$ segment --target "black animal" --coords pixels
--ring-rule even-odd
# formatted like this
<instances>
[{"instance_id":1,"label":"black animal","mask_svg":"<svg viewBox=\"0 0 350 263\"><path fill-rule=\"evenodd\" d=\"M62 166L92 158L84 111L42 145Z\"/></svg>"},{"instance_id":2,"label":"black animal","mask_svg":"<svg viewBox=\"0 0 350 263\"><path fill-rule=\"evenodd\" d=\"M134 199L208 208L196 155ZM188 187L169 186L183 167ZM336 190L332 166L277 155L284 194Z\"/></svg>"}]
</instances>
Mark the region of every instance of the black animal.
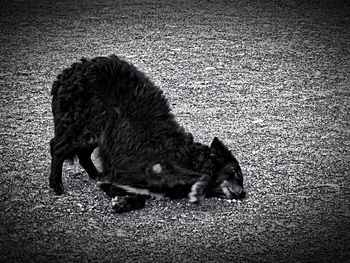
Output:
<instances>
[{"instance_id":1,"label":"black animal","mask_svg":"<svg viewBox=\"0 0 350 263\"><path fill-rule=\"evenodd\" d=\"M176 121L170 109L169 104L162 91L157 87L141 72L132 65L112 55L108 57L97 57L91 60L85 59L73 64L59 75L52 88L52 108L54 119L55 135L50 143L52 160L51 164L50 185L58 195L63 193L62 174L62 166L65 159L73 160L76 155L81 165L92 179L103 177L103 182L98 185L113 199L112 203L116 211L120 212L142 207L147 196L162 196L176 198L189 195L191 202L197 202L207 196L219 196L229 198L241 198L245 196L242 172L238 162L222 142L215 137L210 147L193 141L192 135L186 132ZM100 145L100 157L102 161L103 171L101 176L91 160L91 152Z\"/></svg>"}]
</instances>

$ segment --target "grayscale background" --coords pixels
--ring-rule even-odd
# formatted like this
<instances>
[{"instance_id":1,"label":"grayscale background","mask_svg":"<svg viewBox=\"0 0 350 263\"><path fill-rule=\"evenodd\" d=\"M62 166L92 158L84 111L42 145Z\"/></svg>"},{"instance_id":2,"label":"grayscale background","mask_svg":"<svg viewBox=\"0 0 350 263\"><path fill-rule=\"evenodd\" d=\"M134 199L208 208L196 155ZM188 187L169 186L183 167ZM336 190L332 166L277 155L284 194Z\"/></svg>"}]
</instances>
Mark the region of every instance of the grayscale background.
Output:
<instances>
[{"instance_id":1,"label":"grayscale background","mask_svg":"<svg viewBox=\"0 0 350 263\"><path fill-rule=\"evenodd\" d=\"M350 135L350 10L348 1L222 1L162 1L158 0L54 1L2 0L0 4L0 256L0 262L350 262L350 181L349 177ZM53 135L50 89L52 81L61 70L82 57L93 57L113 53L131 62L150 77L168 96L177 119L200 142L209 144L216 135L228 145L240 162L245 175L245 184L248 195L245 200L234 202L209 198L200 206L189 205L187 200L151 201L141 210L118 215L112 213L107 199L78 165L64 164L64 180L66 194L58 197L47 187L50 163L49 142Z\"/></svg>"}]
</instances>

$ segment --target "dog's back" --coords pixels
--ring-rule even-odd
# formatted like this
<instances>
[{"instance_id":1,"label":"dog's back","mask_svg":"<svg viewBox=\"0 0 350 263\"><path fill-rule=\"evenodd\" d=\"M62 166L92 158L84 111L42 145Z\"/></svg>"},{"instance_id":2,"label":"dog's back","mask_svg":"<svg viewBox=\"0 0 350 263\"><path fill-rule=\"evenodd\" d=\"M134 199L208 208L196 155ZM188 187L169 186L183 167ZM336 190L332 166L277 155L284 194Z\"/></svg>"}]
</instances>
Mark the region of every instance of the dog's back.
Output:
<instances>
[{"instance_id":1,"label":"dog's back","mask_svg":"<svg viewBox=\"0 0 350 263\"><path fill-rule=\"evenodd\" d=\"M152 82L133 66L115 56L108 57L98 57L91 60L83 59L79 63L75 63L70 67L64 70L57 78L52 87L52 109L54 118L55 132L55 137L52 144L56 145L56 151L61 152L69 158L73 157L74 153L74 149L83 146L98 145L107 120L111 117L111 110L114 117L115 113L126 115L133 122L140 120L150 119L149 116L162 118L166 115L170 115L170 111L167 100L163 95L161 90L155 86Z\"/></svg>"},{"instance_id":2,"label":"dog's back","mask_svg":"<svg viewBox=\"0 0 350 263\"><path fill-rule=\"evenodd\" d=\"M62 186L61 179L61 167L64 160L68 159L73 160L74 156L78 156L79 161L91 177L94 178L99 175L91 161L90 156L94 148L103 144L102 160L118 162L120 168L124 162L126 167L136 160L143 161L153 154L163 155L171 151L176 152L176 147L187 144L193 138L187 135L176 121L171 111L167 100L160 89L156 86L141 72L132 65L113 55L108 57L98 57L90 60L84 59L64 70L57 78L52 87L52 109L54 118L55 136L51 141L52 166L50 180L50 185L60 194Z\"/></svg>"}]
</instances>

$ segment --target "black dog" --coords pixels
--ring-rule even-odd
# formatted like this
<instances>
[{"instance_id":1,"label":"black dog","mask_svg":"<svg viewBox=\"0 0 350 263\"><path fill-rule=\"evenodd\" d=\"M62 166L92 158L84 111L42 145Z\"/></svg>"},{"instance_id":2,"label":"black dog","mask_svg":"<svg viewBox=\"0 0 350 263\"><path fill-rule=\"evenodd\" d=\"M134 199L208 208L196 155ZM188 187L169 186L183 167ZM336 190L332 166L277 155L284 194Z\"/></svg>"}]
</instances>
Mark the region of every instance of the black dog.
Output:
<instances>
[{"instance_id":1,"label":"black dog","mask_svg":"<svg viewBox=\"0 0 350 263\"><path fill-rule=\"evenodd\" d=\"M146 76L130 64L113 55L109 57L98 57L91 60L84 59L64 70L53 84L52 93L52 106L55 130L55 137L50 141L52 158L50 180L50 185L58 195L63 193L62 174L62 166L65 159L73 160L76 155L81 165L92 179L101 177L91 160L91 154L96 147L100 145L100 156L102 160L104 182L99 185L110 197L122 196L117 200L113 199L115 211L125 211L144 206L146 196L159 195L175 198L190 195L190 202L197 202L205 196L223 196L230 199L244 197L243 176L238 162L220 140L215 137L210 147L193 141L192 135L186 132L176 121L171 111L167 100L160 89L153 84Z\"/></svg>"}]
</instances>

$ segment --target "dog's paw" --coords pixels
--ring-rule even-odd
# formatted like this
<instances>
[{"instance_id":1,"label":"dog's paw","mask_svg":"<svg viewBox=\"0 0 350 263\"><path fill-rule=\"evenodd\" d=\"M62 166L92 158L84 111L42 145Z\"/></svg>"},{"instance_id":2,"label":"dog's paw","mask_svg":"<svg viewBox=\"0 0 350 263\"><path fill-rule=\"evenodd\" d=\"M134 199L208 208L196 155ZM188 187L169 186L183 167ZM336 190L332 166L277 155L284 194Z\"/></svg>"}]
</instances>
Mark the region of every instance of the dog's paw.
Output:
<instances>
[{"instance_id":1,"label":"dog's paw","mask_svg":"<svg viewBox=\"0 0 350 263\"><path fill-rule=\"evenodd\" d=\"M117 196L111 199L111 207L115 213L120 213L128 211L127 207L128 207L127 203L124 197L119 197Z\"/></svg>"},{"instance_id":2,"label":"dog's paw","mask_svg":"<svg viewBox=\"0 0 350 263\"><path fill-rule=\"evenodd\" d=\"M138 196L115 196L115 197L111 199L111 206L114 212L117 213L121 213L143 208L145 204L145 199Z\"/></svg>"},{"instance_id":3,"label":"dog's paw","mask_svg":"<svg viewBox=\"0 0 350 263\"><path fill-rule=\"evenodd\" d=\"M208 186L208 184L206 181L200 180L198 181L192 185L191 190L188 196L189 196L189 202L192 203L196 204L200 203L204 200Z\"/></svg>"},{"instance_id":4,"label":"dog's paw","mask_svg":"<svg viewBox=\"0 0 350 263\"><path fill-rule=\"evenodd\" d=\"M63 184L62 182L56 182L50 181L50 185L49 183L50 188L52 188L57 195L62 195L64 193L64 189Z\"/></svg>"}]
</instances>

